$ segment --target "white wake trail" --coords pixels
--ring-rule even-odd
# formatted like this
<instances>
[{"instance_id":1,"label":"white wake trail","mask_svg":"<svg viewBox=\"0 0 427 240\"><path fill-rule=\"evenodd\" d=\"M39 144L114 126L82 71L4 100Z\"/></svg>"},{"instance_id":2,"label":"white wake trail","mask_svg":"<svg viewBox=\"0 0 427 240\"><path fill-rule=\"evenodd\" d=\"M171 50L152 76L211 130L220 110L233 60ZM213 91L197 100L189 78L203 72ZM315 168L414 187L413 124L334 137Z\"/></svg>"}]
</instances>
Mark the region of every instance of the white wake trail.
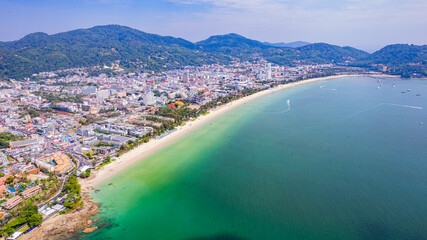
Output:
<instances>
[{"instance_id":1,"label":"white wake trail","mask_svg":"<svg viewBox=\"0 0 427 240\"><path fill-rule=\"evenodd\" d=\"M400 104L386 103L382 103L384 104L393 106L397 106L402 107L409 108L422 110L424 108L419 106L404 105Z\"/></svg>"},{"instance_id":2,"label":"white wake trail","mask_svg":"<svg viewBox=\"0 0 427 240\"><path fill-rule=\"evenodd\" d=\"M351 118L355 116L370 110L372 110L379 107L386 105L396 106L401 107L410 108L412 109L423 110L423 107L417 106L405 105L401 104L387 103L380 103L371 107L369 107L363 110L350 115L346 118Z\"/></svg>"},{"instance_id":3,"label":"white wake trail","mask_svg":"<svg viewBox=\"0 0 427 240\"><path fill-rule=\"evenodd\" d=\"M290 111L291 109L290 100L289 98L286 102L288 107L286 110L274 112L265 112L268 114L272 114L285 113Z\"/></svg>"},{"instance_id":4,"label":"white wake trail","mask_svg":"<svg viewBox=\"0 0 427 240\"><path fill-rule=\"evenodd\" d=\"M334 88L325 88L325 90L337 91L336 90L338 89ZM325 84L320 86L319 87L319 88L323 88L327 85L329 84Z\"/></svg>"}]
</instances>

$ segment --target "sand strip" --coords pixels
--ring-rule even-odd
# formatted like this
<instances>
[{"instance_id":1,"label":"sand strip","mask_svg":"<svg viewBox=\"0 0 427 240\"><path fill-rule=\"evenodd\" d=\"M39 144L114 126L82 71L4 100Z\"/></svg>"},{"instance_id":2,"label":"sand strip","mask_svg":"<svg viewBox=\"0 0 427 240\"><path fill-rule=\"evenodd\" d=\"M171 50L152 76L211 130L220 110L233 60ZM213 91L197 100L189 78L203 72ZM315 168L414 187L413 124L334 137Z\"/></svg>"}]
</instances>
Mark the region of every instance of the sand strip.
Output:
<instances>
[{"instance_id":1,"label":"sand strip","mask_svg":"<svg viewBox=\"0 0 427 240\"><path fill-rule=\"evenodd\" d=\"M152 139L147 143L142 144L136 148L122 155L115 161L105 166L96 172L93 172L94 176L87 179L79 180L82 186L82 190L89 190L110 178L116 174L148 156L173 142L201 126L220 115L225 113L234 108L259 97L288 88L314 82L339 78L355 76L361 76L359 75L338 75L336 76L331 76L327 77L310 79L286 84L265 90L243 98L237 100L210 111L208 115L201 116L195 120L187 122L184 126L179 126L176 131L160 139ZM388 77L383 75L379 75L377 76Z\"/></svg>"}]
</instances>

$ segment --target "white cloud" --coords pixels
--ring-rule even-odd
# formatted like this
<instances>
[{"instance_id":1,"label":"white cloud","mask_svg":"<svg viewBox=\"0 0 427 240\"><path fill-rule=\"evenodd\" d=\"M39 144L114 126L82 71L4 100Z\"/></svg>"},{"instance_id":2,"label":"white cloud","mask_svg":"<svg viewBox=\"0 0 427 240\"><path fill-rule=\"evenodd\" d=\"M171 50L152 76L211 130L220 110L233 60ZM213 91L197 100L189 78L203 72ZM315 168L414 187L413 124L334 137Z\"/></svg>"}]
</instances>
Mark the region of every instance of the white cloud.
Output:
<instances>
[{"instance_id":1,"label":"white cloud","mask_svg":"<svg viewBox=\"0 0 427 240\"><path fill-rule=\"evenodd\" d=\"M426 8L427 4L425 0L407 0L403 1L399 0L167 0L167 1L176 3L190 5L188 4L197 5L209 5L214 7L218 7L243 10L256 10L268 8L305 9L360 9L389 8L393 8L398 9L402 7L411 6L415 8L422 7Z\"/></svg>"},{"instance_id":2,"label":"white cloud","mask_svg":"<svg viewBox=\"0 0 427 240\"><path fill-rule=\"evenodd\" d=\"M208 11L194 12L191 18L176 22L175 26L189 26L187 38L199 40L214 33L219 34L234 32L242 34L248 37L264 41L287 41L304 40L316 42L327 42L342 45L350 45L365 48L378 48L385 45L398 42L405 43L410 42L422 45L427 37L427 20L425 16L427 9L427 1L421 0L407 0L403 1L397 0L166 0L178 4L208 7Z\"/></svg>"}]
</instances>

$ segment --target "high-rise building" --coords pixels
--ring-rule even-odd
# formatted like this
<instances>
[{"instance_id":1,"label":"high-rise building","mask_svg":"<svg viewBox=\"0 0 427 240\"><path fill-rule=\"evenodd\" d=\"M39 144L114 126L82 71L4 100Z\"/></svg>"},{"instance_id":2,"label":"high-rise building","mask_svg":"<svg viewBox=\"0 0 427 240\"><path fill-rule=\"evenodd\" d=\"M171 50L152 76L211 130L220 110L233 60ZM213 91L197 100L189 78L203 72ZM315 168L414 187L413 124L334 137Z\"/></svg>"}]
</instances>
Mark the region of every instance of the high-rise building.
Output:
<instances>
[{"instance_id":1,"label":"high-rise building","mask_svg":"<svg viewBox=\"0 0 427 240\"><path fill-rule=\"evenodd\" d=\"M147 91L143 98L143 102L145 106L154 105L155 103L154 94L151 90Z\"/></svg>"},{"instance_id":2,"label":"high-rise building","mask_svg":"<svg viewBox=\"0 0 427 240\"><path fill-rule=\"evenodd\" d=\"M182 76L182 82L186 82L185 83L189 82L189 72L187 69L184 74Z\"/></svg>"},{"instance_id":3,"label":"high-rise building","mask_svg":"<svg viewBox=\"0 0 427 240\"><path fill-rule=\"evenodd\" d=\"M271 63L268 63L267 68L267 80L271 80L272 78L272 76Z\"/></svg>"}]
</instances>

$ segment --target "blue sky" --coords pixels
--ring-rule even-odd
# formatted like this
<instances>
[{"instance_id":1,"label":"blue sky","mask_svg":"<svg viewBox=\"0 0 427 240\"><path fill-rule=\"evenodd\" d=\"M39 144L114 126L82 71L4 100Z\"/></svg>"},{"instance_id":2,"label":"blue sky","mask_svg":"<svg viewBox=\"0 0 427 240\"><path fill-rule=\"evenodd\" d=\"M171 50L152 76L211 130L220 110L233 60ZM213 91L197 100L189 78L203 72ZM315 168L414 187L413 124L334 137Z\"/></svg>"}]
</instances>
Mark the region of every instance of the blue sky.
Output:
<instances>
[{"instance_id":1,"label":"blue sky","mask_svg":"<svg viewBox=\"0 0 427 240\"><path fill-rule=\"evenodd\" d=\"M184 38L191 41L200 41L212 35L234 32L256 40L274 42L288 42L300 40L312 42L325 42L342 46L352 46L372 52L388 44L399 43L427 44L427 0L421 0L156 0L17 0L0 0L0 41L16 40L31 32L44 32L51 34L81 28L88 28L96 25L117 24L129 26L147 32Z\"/></svg>"}]
</instances>

